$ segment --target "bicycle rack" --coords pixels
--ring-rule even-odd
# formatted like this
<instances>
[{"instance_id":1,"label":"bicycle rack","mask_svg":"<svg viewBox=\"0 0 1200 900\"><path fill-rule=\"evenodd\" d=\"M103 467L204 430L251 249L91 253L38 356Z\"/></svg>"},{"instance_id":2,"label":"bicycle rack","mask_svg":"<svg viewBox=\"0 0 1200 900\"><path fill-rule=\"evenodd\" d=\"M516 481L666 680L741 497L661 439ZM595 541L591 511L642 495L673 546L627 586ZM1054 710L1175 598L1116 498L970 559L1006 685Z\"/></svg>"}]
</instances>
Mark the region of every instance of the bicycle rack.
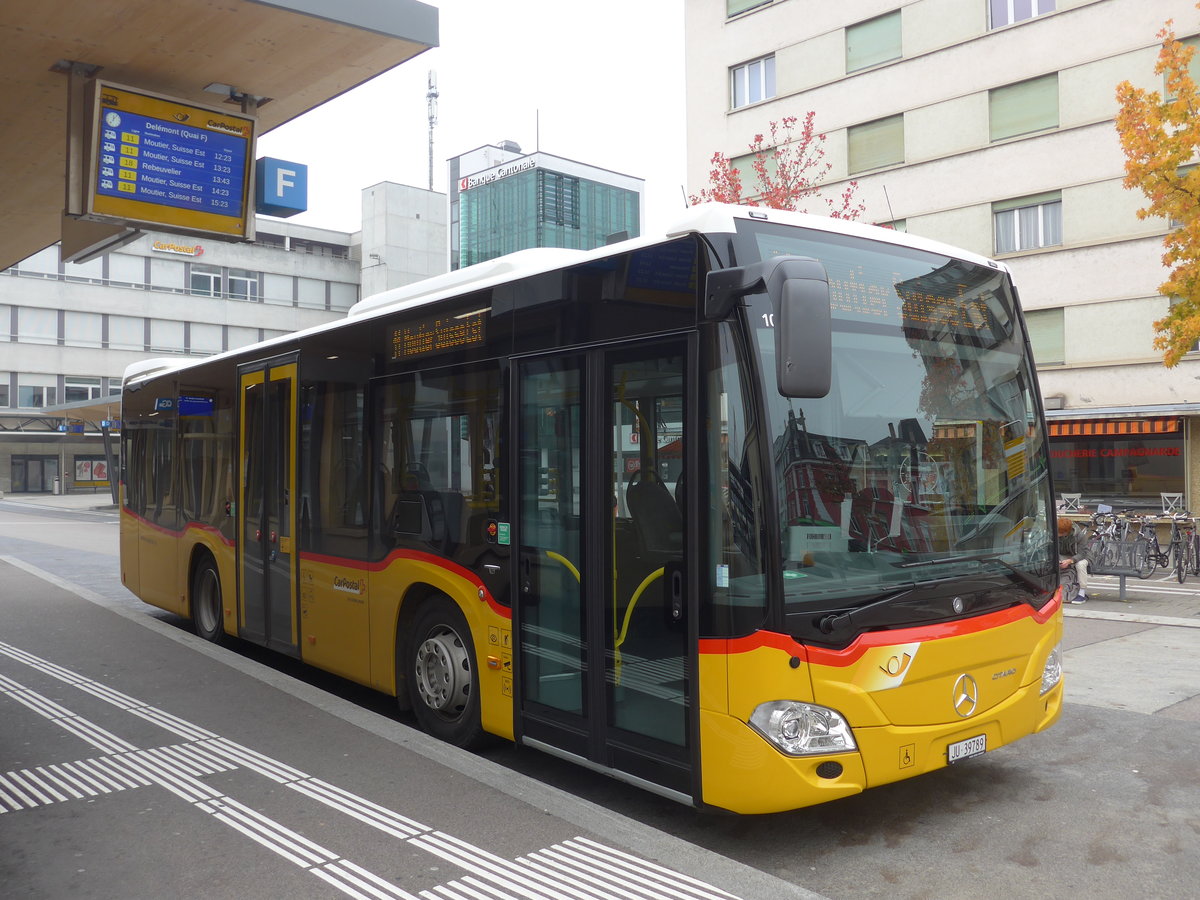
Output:
<instances>
[{"instance_id":1,"label":"bicycle rack","mask_svg":"<svg viewBox=\"0 0 1200 900\"><path fill-rule=\"evenodd\" d=\"M1130 540L1115 542L1110 542L1102 546L1100 553L1102 557L1109 557L1108 564L1103 564L1096 560L1089 561L1089 572L1098 575L1111 575L1119 577L1119 600L1126 601L1126 579L1130 576L1137 576L1136 559L1145 552L1148 541L1144 537ZM1115 563L1111 560L1110 553L1115 549Z\"/></svg>"}]
</instances>

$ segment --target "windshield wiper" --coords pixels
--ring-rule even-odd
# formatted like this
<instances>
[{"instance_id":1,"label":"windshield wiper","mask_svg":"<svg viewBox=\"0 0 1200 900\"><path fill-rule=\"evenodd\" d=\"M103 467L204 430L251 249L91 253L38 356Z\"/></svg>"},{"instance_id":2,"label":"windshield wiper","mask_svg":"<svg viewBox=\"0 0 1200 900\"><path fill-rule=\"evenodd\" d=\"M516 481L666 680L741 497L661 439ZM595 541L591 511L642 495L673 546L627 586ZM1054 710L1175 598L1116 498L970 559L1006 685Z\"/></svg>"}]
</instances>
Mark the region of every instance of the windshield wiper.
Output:
<instances>
[{"instance_id":1,"label":"windshield wiper","mask_svg":"<svg viewBox=\"0 0 1200 900\"><path fill-rule=\"evenodd\" d=\"M961 562L989 560L1004 561L999 559L996 551L989 551L973 554L965 554L912 561L891 562L892 567L905 568L921 567Z\"/></svg>"},{"instance_id":2,"label":"windshield wiper","mask_svg":"<svg viewBox=\"0 0 1200 900\"><path fill-rule=\"evenodd\" d=\"M1005 567L1025 585L1040 592L1045 590L1044 584L1027 573L1003 559L1001 553L993 551L907 562L897 562L890 565L901 568L908 568L965 562L979 561L996 562Z\"/></svg>"},{"instance_id":3,"label":"windshield wiper","mask_svg":"<svg viewBox=\"0 0 1200 900\"><path fill-rule=\"evenodd\" d=\"M822 633L829 634L845 625L853 623L856 616L860 616L870 610L890 604L912 593L915 588L908 588L904 590L843 613L825 615L818 621L817 626Z\"/></svg>"}]
</instances>

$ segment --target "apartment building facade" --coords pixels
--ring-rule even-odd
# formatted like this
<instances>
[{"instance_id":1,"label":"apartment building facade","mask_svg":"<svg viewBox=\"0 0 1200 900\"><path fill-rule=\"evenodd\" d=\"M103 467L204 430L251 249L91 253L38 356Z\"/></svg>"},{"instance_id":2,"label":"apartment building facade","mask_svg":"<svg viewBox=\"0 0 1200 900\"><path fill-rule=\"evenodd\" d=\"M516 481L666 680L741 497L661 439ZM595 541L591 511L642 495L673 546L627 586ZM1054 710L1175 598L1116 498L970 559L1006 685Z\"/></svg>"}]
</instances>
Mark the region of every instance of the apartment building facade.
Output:
<instances>
[{"instance_id":1,"label":"apartment building facade","mask_svg":"<svg viewBox=\"0 0 1200 900\"><path fill-rule=\"evenodd\" d=\"M690 0L686 5L686 41L689 187L704 185L713 151L721 150L748 167L747 144L771 122L813 110L831 168L827 191L833 197L852 179L866 208L863 220L905 230L1000 259L1010 266L1025 309L1050 424L1056 489L1083 495L1084 503L1155 506L1162 492L1181 492L1199 506L1200 502L1200 352L1167 370L1153 346L1153 322L1167 313L1170 301L1156 291L1166 275L1160 259L1168 221L1136 217L1145 198L1122 187L1123 160L1114 125L1116 85L1126 78L1139 87L1164 89L1154 71L1160 26L1173 17L1178 35L1196 44L1200 16L1191 0L866 0L851 4L816 4L800 0Z\"/></svg>"}]
</instances>

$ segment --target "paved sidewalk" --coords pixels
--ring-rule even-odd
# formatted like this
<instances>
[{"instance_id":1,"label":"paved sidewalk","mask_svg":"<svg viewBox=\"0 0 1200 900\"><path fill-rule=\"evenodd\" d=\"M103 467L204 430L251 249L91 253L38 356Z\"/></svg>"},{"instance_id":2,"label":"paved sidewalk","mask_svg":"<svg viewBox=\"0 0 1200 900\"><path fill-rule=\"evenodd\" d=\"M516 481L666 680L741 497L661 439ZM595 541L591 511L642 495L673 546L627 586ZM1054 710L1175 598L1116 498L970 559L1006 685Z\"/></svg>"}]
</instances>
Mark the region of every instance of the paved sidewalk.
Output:
<instances>
[{"instance_id":1,"label":"paved sidewalk","mask_svg":"<svg viewBox=\"0 0 1200 900\"><path fill-rule=\"evenodd\" d=\"M28 493L0 493L0 502L11 502L22 506L64 510L117 509L108 490L104 489L94 492L75 492L66 494Z\"/></svg>"},{"instance_id":2,"label":"paved sidewalk","mask_svg":"<svg viewBox=\"0 0 1200 900\"><path fill-rule=\"evenodd\" d=\"M1175 625L1200 628L1200 579L1193 578L1180 585L1172 575L1157 573L1149 579L1126 578L1125 600L1120 599L1119 579L1114 576L1092 576L1089 580L1088 599L1085 603L1066 606L1065 613L1068 617L1103 618L1119 621L1143 621L1152 624Z\"/></svg>"}]
</instances>

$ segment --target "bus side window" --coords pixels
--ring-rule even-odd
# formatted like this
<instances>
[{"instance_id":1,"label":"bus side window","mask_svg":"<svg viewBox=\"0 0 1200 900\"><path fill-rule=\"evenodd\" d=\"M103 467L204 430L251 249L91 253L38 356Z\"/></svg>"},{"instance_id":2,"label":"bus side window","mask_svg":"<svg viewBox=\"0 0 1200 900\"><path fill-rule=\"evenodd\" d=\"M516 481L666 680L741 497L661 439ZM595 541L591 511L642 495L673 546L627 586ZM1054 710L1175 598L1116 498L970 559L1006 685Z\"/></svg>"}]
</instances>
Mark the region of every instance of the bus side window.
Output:
<instances>
[{"instance_id":1,"label":"bus side window","mask_svg":"<svg viewBox=\"0 0 1200 900\"><path fill-rule=\"evenodd\" d=\"M383 390L382 447L378 457L390 473L382 509L389 517L382 525L384 536L392 540L414 540L432 545L449 555L462 545L483 544L485 521L497 515L499 492L497 454L500 382L499 368L494 364L476 369L449 373L415 373L392 380Z\"/></svg>"},{"instance_id":2,"label":"bus side window","mask_svg":"<svg viewBox=\"0 0 1200 900\"><path fill-rule=\"evenodd\" d=\"M366 556L368 474L366 467L364 436L364 391L361 385L351 383L320 382L301 386L300 487L300 524L301 546L314 551L355 558Z\"/></svg>"}]
</instances>

